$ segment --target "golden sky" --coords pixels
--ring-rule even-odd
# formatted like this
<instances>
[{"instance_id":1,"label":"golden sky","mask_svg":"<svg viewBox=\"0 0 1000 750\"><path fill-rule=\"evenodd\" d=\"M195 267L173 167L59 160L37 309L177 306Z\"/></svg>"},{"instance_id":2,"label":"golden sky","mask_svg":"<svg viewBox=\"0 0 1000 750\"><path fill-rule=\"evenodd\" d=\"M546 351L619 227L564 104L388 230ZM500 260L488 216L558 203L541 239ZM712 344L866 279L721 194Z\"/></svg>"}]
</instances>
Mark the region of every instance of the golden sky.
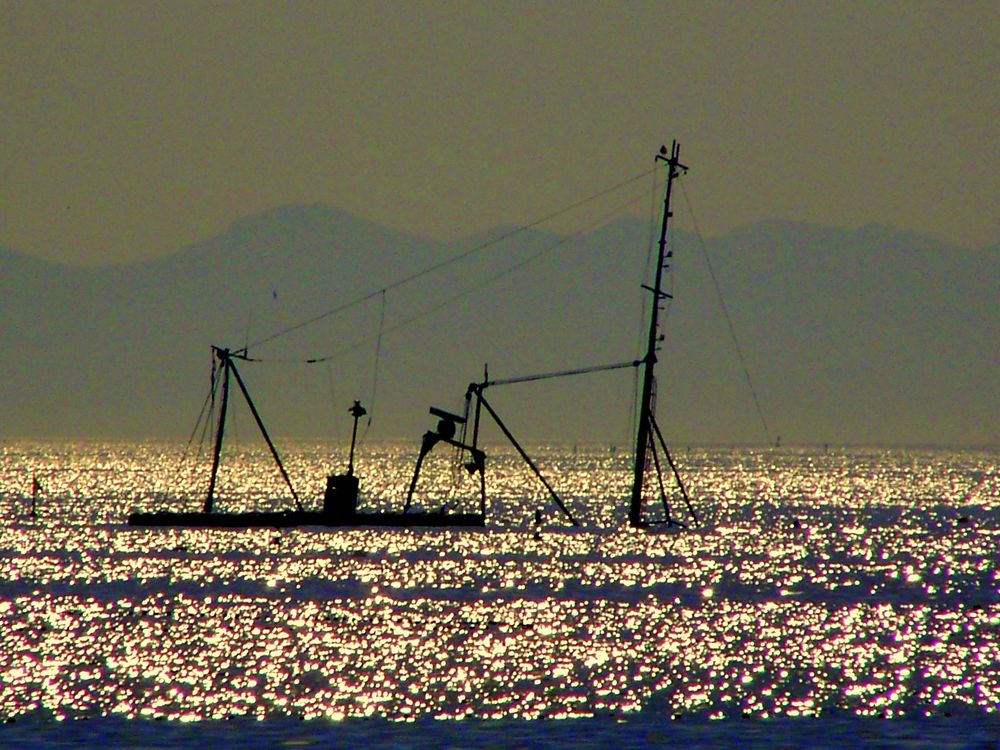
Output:
<instances>
[{"instance_id":1,"label":"golden sky","mask_svg":"<svg viewBox=\"0 0 1000 750\"><path fill-rule=\"evenodd\" d=\"M523 224L647 169L659 144L677 138L693 171L685 182L703 232L712 235L768 217L846 226L882 223L974 248L1000 240L997 145L1000 140L1000 7L994 2L499 2L0 2L0 246L40 257L87 264L161 256L220 232L239 217L291 202L328 203L381 223L435 238L456 238L501 224Z\"/></svg>"}]
</instances>

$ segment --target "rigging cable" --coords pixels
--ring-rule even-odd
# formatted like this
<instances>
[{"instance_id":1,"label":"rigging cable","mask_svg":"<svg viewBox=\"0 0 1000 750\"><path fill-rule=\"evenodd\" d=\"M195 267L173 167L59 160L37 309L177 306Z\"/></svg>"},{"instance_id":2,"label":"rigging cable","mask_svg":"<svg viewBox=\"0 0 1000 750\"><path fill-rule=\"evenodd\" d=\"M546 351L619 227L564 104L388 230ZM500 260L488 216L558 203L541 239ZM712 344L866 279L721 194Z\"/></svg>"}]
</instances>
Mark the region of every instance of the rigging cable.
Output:
<instances>
[{"instance_id":1,"label":"rigging cable","mask_svg":"<svg viewBox=\"0 0 1000 750\"><path fill-rule=\"evenodd\" d=\"M644 191L643 194L629 199L575 233L567 236L531 254L496 274L455 294L432 306L384 330L386 334L393 333L412 324L465 297L511 274L541 257L566 244L588 231L600 225L635 203L645 195ZM249 361L264 362L298 362L309 364L325 362L356 349L369 341L371 337L365 337L328 355L304 360L257 358L248 358Z\"/></svg>"},{"instance_id":2,"label":"rigging cable","mask_svg":"<svg viewBox=\"0 0 1000 750\"><path fill-rule=\"evenodd\" d=\"M456 507L458 502L457 497L460 485L466 474L466 467L462 459L467 448L455 445L453 451L453 458L450 463L451 485L447 498L442 508L446 510L450 510ZM466 443L471 405L470 395L468 392L463 400L462 413L463 420L457 442L464 446Z\"/></svg>"},{"instance_id":3,"label":"rigging cable","mask_svg":"<svg viewBox=\"0 0 1000 750\"><path fill-rule=\"evenodd\" d=\"M365 439L371 426L375 409L378 381L381 347L384 328L386 305L386 290L382 289L379 323L375 346L372 385L371 395L369 400L368 417L365 429L361 438L361 443Z\"/></svg>"},{"instance_id":4,"label":"rigging cable","mask_svg":"<svg viewBox=\"0 0 1000 750\"><path fill-rule=\"evenodd\" d=\"M193 443L195 436L202 425L202 422L211 401L213 410L209 410L209 415L206 421L206 425L211 419L211 414L214 409L215 382L214 371L214 359L213 361L213 371L211 381L210 390L206 395L193 428L186 445L181 458L182 463L187 458L187 454ZM201 450L201 446L204 441L205 430L203 428L199 448L198 455L200 456Z\"/></svg>"},{"instance_id":5,"label":"rigging cable","mask_svg":"<svg viewBox=\"0 0 1000 750\"><path fill-rule=\"evenodd\" d=\"M361 296L313 317L248 344L243 351L265 344L364 302L388 291L396 289L445 267L463 260L524 231L528 230L627 186L647 176L652 169L641 173L522 226L510 230L497 237L400 279L380 289Z\"/></svg>"},{"instance_id":6,"label":"rigging cable","mask_svg":"<svg viewBox=\"0 0 1000 750\"><path fill-rule=\"evenodd\" d=\"M175 477L179 476L188 457L188 453L192 446L195 436L201 427L201 431L196 458L200 458L204 444L206 433L212 420L214 412L215 395L217 387L215 358L213 352L210 388L206 395L193 428L175 470Z\"/></svg>"},{"instance_id":7,"label":"rigging cable","mask_svg":"<svg viewBox=\"0 0 1000 750\"><path fill-rule=\"evenodd\" d=\"M774 444L755 388L748 367L742 348L737 337L733 323L726 304L705 243L702 235L683 181L680 181L682 193L688 209L715 291L738 355L739 360L769 446Z\"/></svg>"},{"instance_id":8,"label":"rigging cable","mask_svg":"<svg viewBox=\"0 0 1000 750\"><path fill-rule=\"evenodd\" d=\"M195 436L201 428L196 458L200 458L207 433L212 423L215 409L215 398L219 382L217 378L216 360L214 350L212 354L210 381L210 388L204 399L196 421L181 456L178 461L175 473L175 477L179 476L192 446Z\"/></svg>"},{"instance_id":9,"label":"rigging cable","mask_svg":"<svg viewBox=\"0 0 1000 750\"><path fill-rule=\"evenodd\" d=\"M215 434L208 431L215 428L216 396L220 383L215 351L211 350L211 370L210 404L208 413L202 431L199 443L198 457L200 458L206 437Z\"/></svg>"}]
</instances>

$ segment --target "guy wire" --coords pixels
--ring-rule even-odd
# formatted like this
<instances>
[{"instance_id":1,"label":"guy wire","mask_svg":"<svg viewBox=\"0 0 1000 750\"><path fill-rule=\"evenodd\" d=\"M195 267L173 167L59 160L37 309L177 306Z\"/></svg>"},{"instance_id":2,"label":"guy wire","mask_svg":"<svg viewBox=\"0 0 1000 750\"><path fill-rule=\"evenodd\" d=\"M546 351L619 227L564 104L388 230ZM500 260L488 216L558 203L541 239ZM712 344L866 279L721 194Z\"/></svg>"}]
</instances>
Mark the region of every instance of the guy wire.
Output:
<instances>
[{"instance_id":1,"label":"guy wire","mask_svg":"<svg viewBox=\"0 0 1000 750\"><path fill-rule=\"evenodd\" d=\"M725 302L708 252L683 181L680 181L682 193L688 209L717 297L731 336L735 346L738 357L768 444L773 445L768 425L766 420L741 346L735 331L734 325Z\"/></svg>"},{"instance_id":2,"label":"guy wire","mask_svg":"<svg viewBox=\"0 0 1000 750\"><path fill-rule=\"evenodd\" d=\"M320 314L248 344L245 350L265 344L364 302L376 296L401 287L445 267L465 259L509 238L620 189L647 176L654 169L645 171L565 207L517 228L508 231L497 237L400 279L378 290L368 293Z\"/></svg>"}]
</instances>

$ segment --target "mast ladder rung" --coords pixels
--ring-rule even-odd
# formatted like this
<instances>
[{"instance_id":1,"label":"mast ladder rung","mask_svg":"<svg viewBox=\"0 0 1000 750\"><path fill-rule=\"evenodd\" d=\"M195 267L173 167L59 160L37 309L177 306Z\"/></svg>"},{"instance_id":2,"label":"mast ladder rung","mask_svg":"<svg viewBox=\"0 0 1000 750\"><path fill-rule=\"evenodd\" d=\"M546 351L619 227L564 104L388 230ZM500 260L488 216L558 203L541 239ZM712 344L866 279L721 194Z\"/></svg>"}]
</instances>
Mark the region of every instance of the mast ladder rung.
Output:
<instances>
[{"instance_id":1,"label":"mast ladder rung","mask_svg":"<svg viewBox=\"0 0 1000 750\"><path fill-rule=\"evenodd\" d=\"M659 299L673 299L673 295L656 289L645 284L641 284L642 288L658 296Z\"/></svg>"}]
</instances>

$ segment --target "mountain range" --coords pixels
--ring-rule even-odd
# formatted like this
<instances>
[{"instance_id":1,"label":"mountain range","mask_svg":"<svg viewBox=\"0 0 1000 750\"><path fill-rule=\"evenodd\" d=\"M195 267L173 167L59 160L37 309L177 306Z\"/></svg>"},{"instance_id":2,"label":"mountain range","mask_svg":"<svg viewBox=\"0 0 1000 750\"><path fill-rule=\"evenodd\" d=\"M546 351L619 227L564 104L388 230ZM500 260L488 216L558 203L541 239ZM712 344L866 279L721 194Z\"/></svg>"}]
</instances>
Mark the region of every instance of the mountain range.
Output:
<instances>
[{"instance_id":1,"label":"mountain range","mask_svg":"<svg viewBox=\"0 0 1000 750\"><path fill-rule=\"evenodd\" d=\"M291 205L242 219L218 236L153 261L83 268L51 263L0 248L0 438L189 439L210 385L211 345L248 349L251 360L237 364L271 433L282 438L346 439L351 434L347 408L358 398L371 410L370 439L414 439L434 424L429 405L461 412L466 385L484 375L499 378L633 360L640 354L652 239L648 223L627 217L577 236L506 228L456 242L439 242L388 229L326 205ZM665 313L658 379L658 413L669 441L676 443L791 443L946 445L1000 445L1000 246L969 250L875 224L853 230L773 220L708 239L672 231L672 299ZM486 393L511 430L524 441L628 443L636 370L625 370L490 389ZM254 439L252 421L237 414L234 435Z\"/></svg>"}]
</instances>

